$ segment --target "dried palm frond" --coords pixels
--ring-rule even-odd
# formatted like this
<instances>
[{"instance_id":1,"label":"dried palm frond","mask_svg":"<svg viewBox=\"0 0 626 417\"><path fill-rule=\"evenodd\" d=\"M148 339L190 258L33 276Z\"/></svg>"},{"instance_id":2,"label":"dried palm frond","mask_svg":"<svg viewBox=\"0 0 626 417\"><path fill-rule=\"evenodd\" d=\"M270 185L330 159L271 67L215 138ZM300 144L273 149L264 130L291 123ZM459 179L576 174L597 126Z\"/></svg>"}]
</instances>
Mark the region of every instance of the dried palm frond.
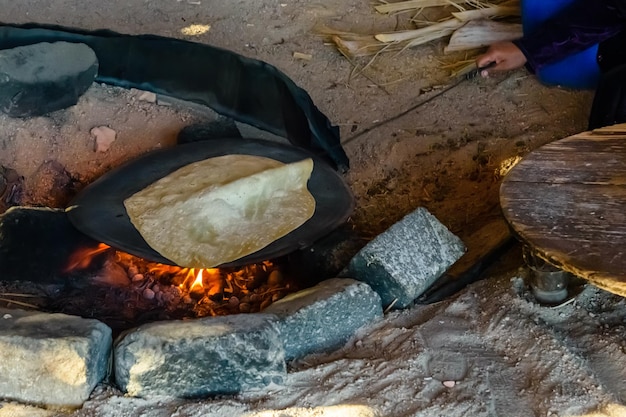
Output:
<instances>
[{"instance_id":1,"label":"dried palm frond","mask_svg":"<svg viewBox=\"0 0 626 417\"><path fill-rule=\"evenodd\" d=\"M373 35L363 35L339 30L322 25L318 25L313 29L316 33L324 37L329 42L333 43L342 54L348 58L352 58L375 55L388 46L376 40Z\"/></svg>"},{"instance_id":2,"label":"dried palm frond","mask_svg":"<svg viewBox=\"0 0 626 417\"><path fill-rule=\"evenodd\" d=\"M522 35L522 25L520 24L495 22L490 20L476 20L469 22L452 34L448 45L444 49L444 53L468 50L484 47L500 41L508 41L520 38Z\"/></svg>"},{"instance_id":3,"label":"dried palm frond","mask_svg":"<svg viewBox=\"0 0 626 417\"><path fill-rule=\"evenodd\" d=\"M333 43L344 56L351 58L374 56L383 52L394 51L417 46L451 35L460 29L468 21L489 17L519 15L519 0L506 0L498 5L482 0L409 0L396 3L386 3L375 7L380 13L389 13L413 9L420 10L427 7L448 6L455 6L459 11L451 14L449 19L436 23L426 22L427 26L417 29L375 34L376 35L364 35L341 31L323 26L319 26L314 30L319 34L326 36L327 40ZM457 49L456 42L451 42L446 51L447 52L466 49L468 48ZM466 36L462 31L457 37L463 42L466 37L473 37L471 29ZM496 39L501 39L501 35L496 35Z\"/></svg>"},{"instance_id":4,"label":"dried palm frond","mask_svg":"<svg viewBox=\"0 0 626 417\"><path fill-rule=\"evenodd\" d=\"M41 297L39 296L34 294L16 293L0 293L0 296L4 297L9 296L14 297L33 298Z\"/></svg>"},{"instance_id":5,"label":"dried palm frond","mask_svg":"<svg viewBox=\"0 0 626 417\"><path fill-rule=\"evenodd\" d=\"M470 59L465 59L456 61L449 63L442 63L440 66L441 69L450 71L450 75L452 78L467 74L478 67L476 67L475 58Z\"/></svg>"},{"instance_id":6,"label":"dried palm frond","mask_svg":"<svg viewBox=\"0 0 626 417\"><path fill-rule=\"evenodd\" d=\"M402 31L375 35L375 39L381 42L388 43L395 43L407 41L410 41L408 46L416 46L451 34L457 29L461 27L464 23L458 20L453 18L418 29L414 30Z\"/></svg>"},{"instance_id":7,"label":"dried palm frond","mask_svg":"<svg viewBox=\"0 0 626 417\"><path fill-rule=\"evenodd\" d=\"M1 297L0 298L0 302L4 302L8 305L13 305L11 304L17 305L23 307L31 308L36 310L39 309L39 306L32 304L19 301L7 298Z\"/></svg>"},{"instance_id":8,"label":"dried palm frond","mask_svg":"<svg viewBox=\"0 0 626 417\"><path fill-rule=\"evenodd\" d=\"M507 7L520 7L520 0L508 0L498 4L498 6Z\"/></svg>"},{"instance_id":9,"label":"dried palm frond","mask_svg":"<svg viewBox=\"0 0 626 417\"><path fill-rule=\"evenodd\" d=\"M354 38L347 39L340 36L333 36L332 39L333 42L341 53L346 56L352 58L376 55L384 49L386 45L378 41L372 36L364 36L358 39Z\"/></svg>"},{"instance_id":10,"label":"dried palm frond","mask_svg":"<svg viewBox=\"0 0 626 417\"><path fill-rule=\"evenodd\" d=\"M491 7L480 8L472 10L468 10L461 12L456 12L450 13L456 18L461 21L466 22L472 20L484 19L488 18L497 17L520 16L521 12L520 8L517 6L495 6Z\"/></svg>"},{"instance_id":11,"label":"dried palm frond","mask_svg":"<svg viewBox=\"0 0 626 417\"><path fill-rule=\"evenodd\" d=\"M418 9L430 7L437 7L453 5L457 5L469 2L473 0L408 0L395 3L387 3L380 5L374 7L379 13L386 14L415 9Z\"/></svg>"},{"instance_id":12,"label":"dried palm frond","mask_svg":"<svg viewBox=\"0 0 626 417\"><path fill-rule=\"evenodd\" d=\"M323 24L317 23L313 29L313 32L324 37L328 40L331 40L332 36L340 36L347 39L364 37L365 35L355 33L332 28Z\"/></svg>"}]
</instances>

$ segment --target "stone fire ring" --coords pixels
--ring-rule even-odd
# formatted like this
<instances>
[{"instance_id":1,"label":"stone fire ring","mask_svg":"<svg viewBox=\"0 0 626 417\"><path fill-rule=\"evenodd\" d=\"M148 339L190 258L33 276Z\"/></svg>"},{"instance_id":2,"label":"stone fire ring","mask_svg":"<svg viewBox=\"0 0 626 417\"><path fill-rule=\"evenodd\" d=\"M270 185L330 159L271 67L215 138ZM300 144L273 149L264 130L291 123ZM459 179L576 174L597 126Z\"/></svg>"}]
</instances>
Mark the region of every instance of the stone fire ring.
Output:
<instances>
[{"instance_id":1,"label":"stone fire ring","mask_svg":"<svg viewBox=\"0 0 626 417\"><path fill-rule=\"evenodd\" d=\"M109 360L113 351L114 379L119 387L130 395L192 397L238 392L283 383L286 377L286 361L297 359L311 353L340 347L359 328L382 316L382 304L398 308L407 307L457 260L461 257L465 249L462 243L424 209L417 209L367 245L354 257L342 275L356 278L335 278L324 281L316 286L288 296L272 305L261 313L153 323L130 330L113 342L110 328L97 320L65 315L2 309L0 313L0 367L3 377L0 383L0 394L3 398L41 405L80 406L89 396L94 387L108 376ZM100 49L122 38L128 43L134 39L106 32L107 37L99 38L100 33L90 35L43 29L5 27L4 32L26 37L13 45L10 37L4 37L2 47L7 48L44 40L83 39L95 49L100 61ZM299 101L300 119L310 118L309 124L314 127L315 139L336 138L321 121L327 121L311 103L310 98L274 68L261 65L281 80L293 94L307 99ZM175 42L167 39L140 36L138 43ZM237 63L255 70L254 62L246 60ZM203 51L226 56L227 52L204 48ZM127 88L130 84L123 80L107 79ZM340 166L346 156L333 154ZM197 61L198 55L190 53L189 57ZM283 94L284 103L293 104ZM270 129L282 134L280 127ZM177 46L193 47L185 43Z\"/></svg>"},{"instance_id":2,"label":"stone fire ring","mask_svg":"<svg viewBox=\"0 0 626 417\"><path fill-rule=\"evenodd\" d=\"M279 300L260 313L151 323L129 330L113 342L110 328L97 320L66 315L0 309L0 367L3 377L0 381L0 393L4 398L42 405L78 406L88 398L94 387L108 377L109 359L113 351L113 379L119 388L133 396L197 397L260 389L269 385L286 383L286 362L311 354L340 347L361 327L372 323L383 316L382 306L401 308L409 306L465 252L463 243L423 208L418 208L369 243L355 255L342 275L356 278L333 278ZM0 219L0 231L3 226L4 214Z\"/></svg>"}]
</instances>

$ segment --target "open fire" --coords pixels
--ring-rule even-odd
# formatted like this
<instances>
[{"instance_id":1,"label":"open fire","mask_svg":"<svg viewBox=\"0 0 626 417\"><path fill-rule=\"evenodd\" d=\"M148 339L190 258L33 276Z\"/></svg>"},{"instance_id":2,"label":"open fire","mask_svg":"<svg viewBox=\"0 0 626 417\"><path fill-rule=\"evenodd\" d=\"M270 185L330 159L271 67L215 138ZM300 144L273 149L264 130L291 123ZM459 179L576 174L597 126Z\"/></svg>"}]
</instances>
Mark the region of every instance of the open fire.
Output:
<instances>
[{"instance_id":1,"label":"open fire","mask_svg":"<svg viewBox=\"0 0 626 417\"><path fill-rule=\"evenodd\" d=\"M219 268L205 269L185 268L147 261L141 258L116 250L101 242L97 248L77 250L71 257L65 272L76 273L92 269L99 269L97 281L125 287L134 295L138 309L142 305L158 306L177 315L196 317L258 312L296 289L294 283L285 278L284 268L277 262L266 261L237 268Z\"/></svg>"}]
</instances>

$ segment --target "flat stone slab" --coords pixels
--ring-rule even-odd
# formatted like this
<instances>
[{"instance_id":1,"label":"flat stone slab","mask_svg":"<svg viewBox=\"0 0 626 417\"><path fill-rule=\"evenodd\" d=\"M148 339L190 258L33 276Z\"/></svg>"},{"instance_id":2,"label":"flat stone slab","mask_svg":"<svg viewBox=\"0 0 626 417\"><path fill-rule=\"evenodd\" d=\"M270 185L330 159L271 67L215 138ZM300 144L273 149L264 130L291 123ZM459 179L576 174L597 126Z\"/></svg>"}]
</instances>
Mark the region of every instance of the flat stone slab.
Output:
<instances>
[{"instance_id":1,"label":"flat stone slab","mask_svg":"<svg viewBox=\"0 0 626 417\"><path fill-rule=\"evenodd\" d=\"M0 110L13 117L38 116L74 105L93 82L98 70L98 61L94 51L85 44L64 42L41 43L13 48L0 51Z\"/></svg>"},{"instance_id":2,"label":"flat stone slab","mask_svg":"<svg viewBox=\"0 0 626 417\"><path fill-rule=\"evenodd\" d=\"M0 397L38 405L76 407L82 405L97 384L104 379L108 372L111 354L112 337L110 328L99 321L61 314L50 314L20 310L0 309L0 391Z\"/></svg>"},{"instance_id":3,"label":"flat stone slab","mask_svg":"<svg viewBox=\"0 0 626 417\"><path fill-rule=\"evenodd\" d=\"M339 347L359 328L374 321L383 315L380 297L365 283L351 279L342 279L337 278L326 280L311 288L291 294L274 303L262 312L278 316L281 333L284 339L285 353L288 360L299 358L307 354Z\"/></svg>"},{"instance_id":4,"label":"flat stone slab","mask_svg":"<svg viewBox=\"0 0 626 417\"><path fill-rule=\"evenodd\" d=\"M403 308L408 306L454 263L464 254L465 247L462 241L450 231L425 209L420 207L368 243L350 262L347 268L342 272L342 276L354 278L367 283L380 295L384 307L393 304L393 308Z\"/></svg>"},{"instance_id":5,"label":"flat stone slab","mask_svg":"<svg viewBox=\"0 0 626 417\"><path fill-rule=\"evenodd\" d=\"M286 369L283 344L275 316L264 314L241 314L184 321L155 322L135 329L124 335L116 344L114 358L115 379L119 387L132 396L149 397L158 395L187 398L219 394L232 394L273 384L282 384L286 376Z\"/></svg>"}]
</instances>

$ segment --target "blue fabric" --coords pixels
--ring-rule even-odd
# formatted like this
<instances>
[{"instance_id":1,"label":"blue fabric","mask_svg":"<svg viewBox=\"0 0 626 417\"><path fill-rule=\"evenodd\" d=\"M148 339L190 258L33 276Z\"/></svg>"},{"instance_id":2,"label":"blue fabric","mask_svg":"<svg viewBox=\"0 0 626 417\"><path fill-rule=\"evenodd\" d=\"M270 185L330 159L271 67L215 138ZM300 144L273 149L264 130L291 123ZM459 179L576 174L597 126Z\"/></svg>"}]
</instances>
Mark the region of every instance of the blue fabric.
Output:
<instances>
[{"instance_id":1,"label":"blue fabric","mask_svg":"<svg viewBox=\"0 0 626 417\"><path fill-rule=\"evenodd\" d=\"M527 68L538 76L541 81L547 84L559 85L572 88L595 88L599 79L600 71L596 61L596 56L599 43L614 36L626 27L626 22L621 11L626 7L626 0L522 0L522 16L524 31L524 37L514 43L520 48L527 58Z\"/></svg>"},{"instance_id":2,"label":"blue fabric","mask_svg":"<svg viewBox=\"0 0 626 417\"><path fill-rule=\"evenodd\" d=\"M546 65L536 73L541 82L548 85L556 85L576 89L595 89L599 81L601 73L596 60L598 46L597 44L581 52L576 53L555 63Z\"/></svg>"}]
</instances>

